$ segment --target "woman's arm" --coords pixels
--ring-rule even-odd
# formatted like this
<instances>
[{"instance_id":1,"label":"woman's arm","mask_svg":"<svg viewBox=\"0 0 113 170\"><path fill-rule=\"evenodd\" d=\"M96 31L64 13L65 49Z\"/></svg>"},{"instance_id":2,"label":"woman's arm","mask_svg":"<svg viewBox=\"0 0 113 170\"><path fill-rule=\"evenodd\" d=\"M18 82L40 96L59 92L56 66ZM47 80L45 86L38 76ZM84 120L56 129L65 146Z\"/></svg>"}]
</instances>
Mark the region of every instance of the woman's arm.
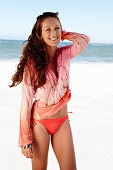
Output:
<instances>
[{"instance_id":1,"label":"woman's arm","mask_svg":"<svg viewBox=\"0 0 113 170\"><path fill-rule=\"evenodd\" d=\"M77 32L72 32L62 31L62 35L61 39L62 41L66 39L73 42L73 43L72 45L68 45L67 48L67 50L70 50L70 58L72 58L81 53L86 47L90 41L90 37L84 34L76 33Z\"/></svg>"},{"instance_id":2,"label":"woman's arm","mask_svg":"<svg viewBox=\"0 0 113 170\"><path fill-rule=\"evenodd\" d=\"M25 70L23 74L22 87L21 100L20 115L20 120L19 135L19 147L22 147L27 145L31 143L32 143L32 132L30 126L31 111L33 100L33 90L32 86L26 84L25 81L26 75L27 77L27 81L29 84L29 78L30 78L29 74L29 70Z\"/></svg>"}]
</instances>

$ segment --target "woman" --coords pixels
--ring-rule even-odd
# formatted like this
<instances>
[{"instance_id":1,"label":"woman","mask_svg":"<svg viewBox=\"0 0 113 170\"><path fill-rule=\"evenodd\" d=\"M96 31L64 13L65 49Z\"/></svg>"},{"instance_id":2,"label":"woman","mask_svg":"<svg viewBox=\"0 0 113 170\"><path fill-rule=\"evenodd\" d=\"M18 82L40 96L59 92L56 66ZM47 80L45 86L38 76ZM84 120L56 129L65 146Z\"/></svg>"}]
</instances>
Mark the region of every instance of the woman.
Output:
<instances>
[{"instance_id":1,"label":"woman","mask_svg":"<svg viewBox=\"0 0 113 170\"><path fill-rule=\"evenodd\" d=\"M42 15L38 16L35 24L29 37L26 45L23 50L22 56L20 59L20 63L18 64L16 73L13 75L12 80L13 81L11 87L18 85L22 80L22 92L21 101L20 116L19 139L19 145L23 154L28 158L32 158L32 170L46 170L47 168L48 152L50 140L55 154L59 164L60 169L65 170L77 170L75 156L74 147L71 129L69 121L67 105L68 102L71 98L71 92L69 88L69 77L70 59L81 53L86 47L90 40L88 36L83 34L72 32L63 31L62 26L57 13L49 12L44 12ZM66 39L73 42L73 44L62 47L57 47L60 41Z\"/></svg>"}]
</instances>

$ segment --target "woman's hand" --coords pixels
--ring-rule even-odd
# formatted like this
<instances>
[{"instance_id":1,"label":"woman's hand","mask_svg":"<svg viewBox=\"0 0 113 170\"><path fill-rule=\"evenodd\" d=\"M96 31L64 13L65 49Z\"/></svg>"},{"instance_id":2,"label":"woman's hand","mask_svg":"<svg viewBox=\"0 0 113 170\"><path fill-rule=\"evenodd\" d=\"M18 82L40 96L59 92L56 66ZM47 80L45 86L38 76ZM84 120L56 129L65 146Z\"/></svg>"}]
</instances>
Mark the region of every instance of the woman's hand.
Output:
<instances>
[{"instance_id":1,"label":"woman's hand","mask_svg":"<svg viewBox=\"0 0 113 170\"><path fill-rule=\"evenodd\" d=\"M78 34L77 32L75 36L75 32L74 34L71 32L67 32L66 30L62 30L61 41L62 39L62 41L66 39L70 41L71 41L73 40L73 36L74 36L74 38L80 36L79 32ZM73 35L72 35L72 34L73 34Z\"/></svg>"},{"instance_id":2,"label":"woman's hand","mask_svg":"<svg viewBox=\"0 0 113 170\"><path fill-rule=\"evenodd\" d=\"M90 42L90 37L84 34L77 33L73 32L68 32L64 30L62 32L61 40L63 41L65 39L70 40L68 41L76 42L77 45L78 43L79 47L80 45L82 49L83 48Z\"/></svg>"},{"instance_id":3,"label":"woman's hand","mask_svg":"<svg viewBox=\"0 0 113 170\"><path fill-rule=\"evenodd\" d=\"M33 143L32 146L30 148L22 149L21 147L21 151L24 156L26 156L26 158L31 158L32 159L34 154L33 153Z\"/></svg>"},{"instance_id":4,"label":"woman's hand","mask_svg":"<svg viewBox=\"0 0 113 170\"><path fill-rule=\"evenodd\" d=\"M65 34L66 36L67 32L68 31L62 30L61 40L63 41L65 39L64 36Z\"/></svg>"}]
</instances>

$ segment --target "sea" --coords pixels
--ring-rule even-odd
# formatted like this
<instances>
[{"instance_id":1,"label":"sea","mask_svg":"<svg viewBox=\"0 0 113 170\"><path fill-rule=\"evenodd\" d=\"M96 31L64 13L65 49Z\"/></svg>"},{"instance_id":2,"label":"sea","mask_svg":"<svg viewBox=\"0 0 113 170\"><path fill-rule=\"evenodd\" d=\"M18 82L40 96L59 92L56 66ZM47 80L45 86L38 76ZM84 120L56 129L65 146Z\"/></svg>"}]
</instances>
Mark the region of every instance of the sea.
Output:
<instances>
[{"instance_id":1,"label":"sea","mask_svg":"<svg viewBox=\"0 0 113 170\"><path fill-rule=\"evenodd\" d=\"M71 60L72 63L79 63L77 62L84 63L113 63L113 44L97 43L89 43L87 47L78 55ZM24 40L0 40L0 61L9 61L14 60L18 61L22 54L23 44ZM73 43L70 42L60 42L57 47L69 45Z\"/></svg>"}]
</instances>

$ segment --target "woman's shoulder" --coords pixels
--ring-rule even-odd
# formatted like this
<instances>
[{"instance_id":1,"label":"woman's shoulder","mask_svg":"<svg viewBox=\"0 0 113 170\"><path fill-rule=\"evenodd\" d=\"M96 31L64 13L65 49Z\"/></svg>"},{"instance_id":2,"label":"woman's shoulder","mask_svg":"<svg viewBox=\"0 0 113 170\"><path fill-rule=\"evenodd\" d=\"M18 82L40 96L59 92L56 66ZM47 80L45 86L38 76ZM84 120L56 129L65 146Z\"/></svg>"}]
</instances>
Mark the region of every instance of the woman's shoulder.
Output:
<instances>
[{"instance_id":1,"label":"woman's shoulder","mask_svg":"<svg viewBox=\"0 0 113 170\"><path fill-rule=\"evenodd\" d=\"M37 70L34 65L36 64L31 60L29 61L27 61L24 67L24 74L28 76L28 75L32 75L33 74L34 75L35 74Z\"/></svg>"}]
</instances>

